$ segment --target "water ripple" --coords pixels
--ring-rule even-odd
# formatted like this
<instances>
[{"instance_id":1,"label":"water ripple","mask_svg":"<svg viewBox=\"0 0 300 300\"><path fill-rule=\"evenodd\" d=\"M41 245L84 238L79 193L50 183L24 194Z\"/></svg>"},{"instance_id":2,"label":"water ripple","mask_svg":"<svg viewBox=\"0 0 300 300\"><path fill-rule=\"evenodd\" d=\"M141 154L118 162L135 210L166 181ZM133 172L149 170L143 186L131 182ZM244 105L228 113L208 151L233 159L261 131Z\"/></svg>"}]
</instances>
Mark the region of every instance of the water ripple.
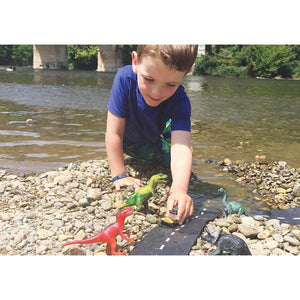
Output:
<instances>
[{"instance_id":1,"label":"water ripple","mask_svg":"<svg viewBox=\"0 0 300 300\"><path fill-rule=\"evenodd\" d=\"M33 140L30 140L26 141L5 142L0 143L0 147L7 147L22 146L39 145L37 146L54 145L64 145L72 146L99 147L104 147L106 143L102 142L91 142L77 141L65 140L51 141Z\"/></svg>"},{"instance_id":2,"label":"water ripple","mask_svg":"<svg viewBox=\"0 0 300 300\"><path fill-rule=\"evenodd\" d=\"M5 130L0 130L0 135L13 136L28 136L38 138L40 137L40 134L39 133L23 131L19 131Z\"/></svg>"}]
</instances>

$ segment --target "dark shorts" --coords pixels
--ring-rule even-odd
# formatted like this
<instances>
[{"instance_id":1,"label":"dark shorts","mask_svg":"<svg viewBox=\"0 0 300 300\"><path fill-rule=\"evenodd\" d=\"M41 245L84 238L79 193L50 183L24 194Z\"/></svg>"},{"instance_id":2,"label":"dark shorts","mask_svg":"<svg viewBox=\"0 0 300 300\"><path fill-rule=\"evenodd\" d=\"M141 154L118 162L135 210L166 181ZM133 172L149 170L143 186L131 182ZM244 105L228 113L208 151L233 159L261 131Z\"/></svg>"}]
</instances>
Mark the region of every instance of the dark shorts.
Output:
<instances>
[{"instance_id":1,"label":"dark shorts","mask_svg":"<svg viewBox=\"0 0 300 300\"><path fill-rule=\"evenodd\" d=\"M162 133L159 139L155 143L147 144L136 144L128 145L124 144L123 148L124 152L132 157L141 161L144 163L150 163L154 161L161 163L166 166L170 166L170 159L171 137L171 119L166 122L165 128Z\"/></svg>"}]
</instances>

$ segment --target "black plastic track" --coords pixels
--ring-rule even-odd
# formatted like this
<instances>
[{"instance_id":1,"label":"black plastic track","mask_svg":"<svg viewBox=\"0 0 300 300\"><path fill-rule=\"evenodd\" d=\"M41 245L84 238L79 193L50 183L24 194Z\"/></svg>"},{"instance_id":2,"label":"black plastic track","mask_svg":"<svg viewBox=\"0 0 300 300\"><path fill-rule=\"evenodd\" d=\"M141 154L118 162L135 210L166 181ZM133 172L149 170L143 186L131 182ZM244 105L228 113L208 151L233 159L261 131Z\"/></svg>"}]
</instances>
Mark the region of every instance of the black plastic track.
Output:
<instances>
[{"instance_id":1,"label":"black plastic track","mask_svg":"<svg viewBox=\"0 0 300 300\"><path fill-rule=\"evenodd\" d=\"M282 223L286 223L294 225L300 225L300 207L296 207L296 208L285 210L269 210L271 211L263 210L250 210L250 214L253 215L261 215L267 218L272 219L277 219Z\"/></svg>"},{"instance_id":2,"label":"black plastic track","mask_svg":"<svg viewBox=\"0 0 300 300\"><path fill-rule=\"evenodd\" d=\"M222 214L222 211L215 211L209 210L204 208L203 210L195 214L182 225L172 228L162 224L158 226L149 232L135 247L132 252L129 253L129 255L188 255L191 248L202 231L207 222L216 218Z\"/></svg>"}]
</instances>

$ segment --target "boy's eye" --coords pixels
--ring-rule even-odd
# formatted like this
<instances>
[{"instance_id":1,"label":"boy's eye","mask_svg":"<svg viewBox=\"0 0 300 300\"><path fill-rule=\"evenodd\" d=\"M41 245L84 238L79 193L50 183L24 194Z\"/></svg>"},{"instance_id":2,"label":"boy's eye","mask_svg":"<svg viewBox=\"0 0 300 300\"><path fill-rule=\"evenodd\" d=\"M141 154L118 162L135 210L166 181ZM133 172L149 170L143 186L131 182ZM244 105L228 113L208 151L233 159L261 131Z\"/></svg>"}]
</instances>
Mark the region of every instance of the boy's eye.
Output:
<instances>
[{"instance_id":1,"label":"boy's eye","mask_svg":"<svg viewBox=\"0 0 300 300\"><path fill-rule=\"evenodd\" d=\"M177 85L175 84L168 83L167 85L170 87L175 87Z\"/></svg>"},{"instance_id":2,"label":"boy's eye","mask_svg":"<svg viewBox=\"0 0 300 300\"><path fill-rule=\"evenodd\" d=\"M151 81L155 81L154 80L150 78L144 77L146 81L153 82Z\"/></svg>"}]
</instances>

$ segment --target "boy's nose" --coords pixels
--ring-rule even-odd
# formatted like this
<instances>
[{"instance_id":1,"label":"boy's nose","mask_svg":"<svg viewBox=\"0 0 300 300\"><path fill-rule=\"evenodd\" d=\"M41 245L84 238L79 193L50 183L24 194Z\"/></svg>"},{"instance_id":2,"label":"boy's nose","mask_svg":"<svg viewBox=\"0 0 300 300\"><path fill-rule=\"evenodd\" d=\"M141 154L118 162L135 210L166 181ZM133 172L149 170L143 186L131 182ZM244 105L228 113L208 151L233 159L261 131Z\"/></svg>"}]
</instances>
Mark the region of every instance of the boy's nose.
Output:
<instances>
[{"instance_id":1,"label":"boy's nose","mask_svg":"<svg viewBox=\"0 0 300 300\"><path fill-rule=\"evenodd\" d=\"M159 99L161 96L161 92L159 88L158 87L154 87L151 92L151 97L157 99Z\"/></svg>"}]
</instances>

